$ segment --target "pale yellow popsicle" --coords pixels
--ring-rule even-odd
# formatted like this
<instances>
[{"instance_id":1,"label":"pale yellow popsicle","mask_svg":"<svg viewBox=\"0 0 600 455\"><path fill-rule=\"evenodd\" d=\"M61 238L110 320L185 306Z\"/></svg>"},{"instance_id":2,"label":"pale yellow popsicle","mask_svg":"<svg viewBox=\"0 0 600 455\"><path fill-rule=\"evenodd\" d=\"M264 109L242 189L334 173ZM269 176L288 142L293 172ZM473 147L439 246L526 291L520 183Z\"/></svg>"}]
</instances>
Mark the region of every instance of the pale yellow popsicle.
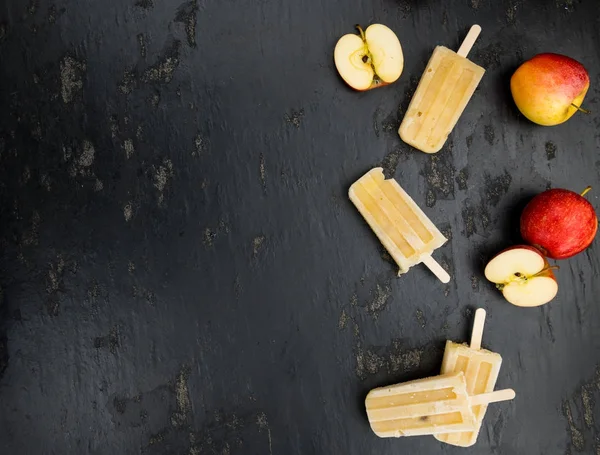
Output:
<instances>
[{"instance_id":1,"label":"pale yellow popsicle","mask_svg":"<svg viewBox=\"0 0 600 455\"><path fill-rule=\"evenodd\" d=\"M427 153L435 153L441 149L465 108L483 76L486 71L466 58L467 54L481 30L480 26L474 25L457 53L443 46L437 46L427 65L399 129L399 134L403 141L420 150Z\"/></svg>"},{"instance_id":2,"label":"pale yellow popsicle","mask_svg":"<svg viewBox=\"0 0 600 455\"><path fill-rule=\"evenodd\" d=\"M362 177L351 186L349 192L349 197L370 226L399 267L399 274L405 273L414 265L424 262L440 280L446 283L450 278L446 271L431 257L433 251L443 245L447 240L407 193L400 186L394 179L385 180L382 168L374 168Z\"/></svg>"},{"instance_id":3,"label":"pale yellow popsicle","mask_svg":"<svg viewBox=\"0 0 600 455\"><path fill-rule=\"evenodd\" d=\"M438 376L375 389L370 391L366 398L365 402L368 418L372 429L376 435L383 438L390 437L425 435L442 432L467 431L472 430L475 426L475 417L471 409L464 374L460 372L447 375Z\"/></svg>"},{"instance_id":4,"label":"pale yellow popsicle","mask_svg":"<svg viewBox=\"0 0 600 455\"><path fill-rule=\"evenodd\" d=\"M468 395L477 395L493 391L498 377L502 361L502 357L498 354L481 348L481 340L485 315L485 310L477 309L470 346L447 341L441 370L441 374L463 372L465 376ZM436 439L455 446L468 447L475 443L487 409L487 405L479 405L472 408L476 421L476 425L473 431L456 433L436 434Z\"/></svg>"},{"instance_id":5,"label":"pale yellow popsicle","mask_svg":"<svg viewBox=\"0 0 600 455\"><path fill-rule=\"evenodd\" d=\"M474 431L477 423L472 410L474 406L512 399L516 395L511 388L474 396L468 396L464 372L457 372L370 390L365 401L366 410L371 427L376 435L383 438L392 437L426 435L455 432Z\"/></svg>"}]
</instances>

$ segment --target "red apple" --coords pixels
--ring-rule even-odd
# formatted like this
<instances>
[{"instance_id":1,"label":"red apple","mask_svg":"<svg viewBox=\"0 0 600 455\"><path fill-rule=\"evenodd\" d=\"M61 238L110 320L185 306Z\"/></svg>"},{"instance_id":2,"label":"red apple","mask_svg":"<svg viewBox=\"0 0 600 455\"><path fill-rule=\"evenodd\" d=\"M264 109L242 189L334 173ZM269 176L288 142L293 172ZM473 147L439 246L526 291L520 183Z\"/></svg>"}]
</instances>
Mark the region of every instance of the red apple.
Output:
<instances>
[{"instance_id":1,"label":"red apple","mask_svg":"<svg viewBox=\"0 0 600 455\"><path fill-rule=\"evenodd\" d=\"M596 234L598 226L598 220L593 207L583 196L592 188L588 187L581 195L567 189L550 189L534 197L525 208L521 216L520 225L521 234L525 241L538 248L550 258L561 259L572 257L587 248L592 242Z\"/></svg>"},{"instance_id":2,"label":"red apple","mask_svg":"<svg viewBox=\"0 0 600 455\"><path fill-rule=\"evenodd\" d=\"M512 76L510 85L513 98L518 108L525 117L537 124L547 126L557 125L566 121L579 110L588 113L581 106L590 84L590 77L582 64L572 58L562 55L550 53L543 53L535 56L521 65Z\"/></svg>"},{"instance_id":3,"label":"red apple","mask_svg":"<svg viewBox=\"0 0 600 455\"><path fill-rule=\"evenodd\" d=\"M489 281L496 283L496 287L501 290L505 299L516 306L527 307L539 306L549 302L557 295L558 285L552 269L543 255L535 248L524 245L519 245L502 251L491 260L486 267L484 274Z\"/></svg>"}]
</instances>

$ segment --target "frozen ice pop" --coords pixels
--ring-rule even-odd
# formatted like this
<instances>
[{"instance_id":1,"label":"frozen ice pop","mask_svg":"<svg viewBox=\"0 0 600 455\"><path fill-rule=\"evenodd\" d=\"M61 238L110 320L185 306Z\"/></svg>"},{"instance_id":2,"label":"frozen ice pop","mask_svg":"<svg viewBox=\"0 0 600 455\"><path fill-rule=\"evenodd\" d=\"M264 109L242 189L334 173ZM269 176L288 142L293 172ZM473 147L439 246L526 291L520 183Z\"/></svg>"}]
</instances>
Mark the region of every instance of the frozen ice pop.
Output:
<instances>
[{"instance_id":1,"label":"frozen ice pop","mask_svg":"<svg viewBox=\"0 0 600 455\"><path fill-rule=\"evenodd\" d=\"M475 316L475 320L472 333L470 346L447 341L441 370L442 374L462 372L465 374L467 391L469 395L477 395L493 391L497 380L502 361L502 357L498 354L481 348L481 343L484 323L486 313L484 309L477 309ZM452 445L467 447L475 444L485 414L487 409L487 405L477 405L472 408L476 421L475 427L472 431L440 434L435 435L436 439Z\"/></svg>"},{"instance_id":2,"label":"frozen ice pop","mask_svg":"<svg viewBox=\"0 0 600 455\"><path fill-rule=\"evenodd\" d=\"M447 240L407 193L400 186L394 179L385 180L382 168L374 168L354 183L349 189L349 197L370 226L399 267L399 274L405 273L413 266L422 262L444 283L449 282L450 276L431 256L434 250L444 244Z\"/></svg>"},{"instance_id":3,"label":"frozen ice pop","mask_svg":"<svg viewBox=\"0 0 600 455\"><path fill-rule=\"evenodd\" d=\"M383 438L392 437L427 435L444 432L472 431L477 423L472 410L473 403L490 403L514 398L514 391L507 389L472 397L468 396L464 373L457 372L375 389L371 390L367 396L365 402L368 418L372 429L376 435Z\"/></svg>"},{"instance_id":4,"label":"frozen ice pop","mask_svg":"<svg viewBox=\"0 0 600 455\"><path fill-rule=\"evenodd\" d=\"M480 25L473 25L457 53L443 46L437 46L432 55L423 74L399 129L400 136L404 142L426 153L435 153L441 149L465 108L484 74L485 69L475 64L466 58L481 30Z\"/></svg>"}]
</instances>

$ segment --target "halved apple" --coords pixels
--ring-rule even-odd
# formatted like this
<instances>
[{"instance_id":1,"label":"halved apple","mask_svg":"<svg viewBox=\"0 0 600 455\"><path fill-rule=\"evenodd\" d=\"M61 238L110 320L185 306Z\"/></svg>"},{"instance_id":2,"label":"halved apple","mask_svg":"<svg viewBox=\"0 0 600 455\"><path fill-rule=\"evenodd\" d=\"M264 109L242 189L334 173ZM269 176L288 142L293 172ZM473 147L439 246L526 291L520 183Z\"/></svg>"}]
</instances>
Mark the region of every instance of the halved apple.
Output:
<instances>
[{"instance_id":1,"label":"halved apple","mask_svg":"<svg viewBox=\"0 0 600 455\"><path fill-rule=\"evenodd\" d=\"M404 60L401 45L395 33L385 25L379 24L372 24L364 31L357 25L361 36L350 34L342 36L336 45L334 53L335 65L340 75L348 85L357 90L362 91L390 84L398 79L402 73Z\"/></svg>"},{"instance_id":2,"label":"halved apple","mask_svg":"<svg viewBox=\"0 0 600 455\"><path fill-rule=\"evenodd\" d=\"M535 248L524 245L519 245L500 252L487 264L484 274L489 281L496 283L496 287L501 290L505 299L516 306L527 307L539 306L549 302L555 297L558 291L558 285L552 269L557 267L551 267L540 251Z\"/></svg>"}]
</instances>

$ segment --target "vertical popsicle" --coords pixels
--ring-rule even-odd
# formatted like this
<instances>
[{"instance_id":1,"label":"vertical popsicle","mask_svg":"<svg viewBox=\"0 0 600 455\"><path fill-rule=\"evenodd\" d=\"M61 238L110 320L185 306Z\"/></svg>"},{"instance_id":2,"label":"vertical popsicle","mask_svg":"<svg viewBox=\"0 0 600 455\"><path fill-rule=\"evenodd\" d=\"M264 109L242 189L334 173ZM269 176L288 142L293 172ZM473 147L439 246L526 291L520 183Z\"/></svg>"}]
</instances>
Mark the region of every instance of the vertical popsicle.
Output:
<instances>
[{"instance_id":1,"label":"vertical popsicle","mask_svg":"<svg viewBox=\"0 0 600 455\"><path fill-rule=\"evenodd\" d=\"M502 361L502 357L498 354L481 348L481 343L486 312L481 308L476 311L470 346L447 341L441 370L441 374L464 372L468 395L477 395L493 391L498 377ZM472 409L476 420L475 427L472 431L435 434L436 439L455 446L468 447L475 444L487 409L487 405L474 405Z\"/></svg>"}]
</instances>

